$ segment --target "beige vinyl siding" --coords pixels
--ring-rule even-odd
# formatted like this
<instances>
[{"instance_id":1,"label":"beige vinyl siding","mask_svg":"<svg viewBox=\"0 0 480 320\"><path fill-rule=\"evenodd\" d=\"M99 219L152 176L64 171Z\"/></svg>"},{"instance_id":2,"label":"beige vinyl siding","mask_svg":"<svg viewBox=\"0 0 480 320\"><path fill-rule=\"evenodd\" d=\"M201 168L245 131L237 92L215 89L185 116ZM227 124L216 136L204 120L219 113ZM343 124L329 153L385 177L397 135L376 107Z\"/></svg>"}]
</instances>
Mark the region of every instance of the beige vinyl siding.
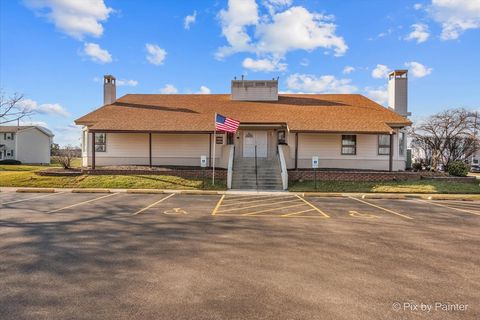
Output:
<instances>
[{"instance_id":1,"label":"beige vinyl siding","mask_svg":"<svg viewBox=\"0 0 480 320\"><path fill-rule=\"evenodd\" d=\"M209 134L152 134L152 165L180 166L200 166L200 156L205 155L210 159L209 150ZM149 165L149 137L148 133L107 133L106 138L106 152L95 152L95 158L96 166L135 165ZM216 145L216 167L223 168L226 164L225 157L229 157L222 151L226 141L224 137L224 144L220 144ZM86 140L86 144L88 152L83 152L83 160L82 162L84 166L91 165L91 160L92 148L91 143L92 135L90 132ZM213 135L212 137L212 153L213 151Z\"/></svg>"},{"instance_id":2,"label":"beige vinyl siding","mask_svg":"<svg viewBox=\"0 0 480 320\"><path fill-rule=\"evenodd\" d=\"M298 133L298 168L311 168L311 158L318 155L321 168L356 169L377 170L389 170L389 155L378 155L378 135L374 134L357 134L356 155L341 155L341 140L342 134L330 134ZM393 152L394 170L405 170L405 156L400 157L398 153L398 137L397 133L394 137ZM291 132L288 136L289 152L290 159L286 159L289 169L294 168L295 156L295 134Z\"/></svg>"}]
</instances>

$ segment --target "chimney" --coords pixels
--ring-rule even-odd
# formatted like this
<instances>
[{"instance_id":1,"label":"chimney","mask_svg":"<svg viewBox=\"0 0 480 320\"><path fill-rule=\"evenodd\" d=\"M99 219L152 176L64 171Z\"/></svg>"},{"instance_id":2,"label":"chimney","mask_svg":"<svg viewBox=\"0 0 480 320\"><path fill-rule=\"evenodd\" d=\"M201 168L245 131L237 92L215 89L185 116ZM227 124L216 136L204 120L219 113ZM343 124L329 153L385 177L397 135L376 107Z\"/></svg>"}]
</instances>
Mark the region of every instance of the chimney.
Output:
<instances>
[{"instance_id":1,"label":"chimney","mask_svg":"<svg viewBox=\"0 0 480 320\"><path fill-rule=\"evenodd\" d=\"M278 79L268 80L244 80L243 75L241 80L235 80L237 79L231 81L231 100L248 101L278 101Z\"/></svg>"},{"instance_id":2,"label":"chimney","mask_svg":"<svg viewBox=\"0 0 480 320\"><path fill-rule=\"evenodd\" d=\"M111 104L115 102L116 100L116 79L114 76L110 75L105 75L104 78L104 105Z\"/></svg>"},{"instance_id":3,"label":"chimney","mask_svg":"<svg viewBox=\"0 0 480 320\"><path fill-rule=\"evenodd\" d=\"M388 106L394 110L397 113L405 117L412 115L408 110L408 70L395 70L390 73L388 77Z\"/></svg>"}]
</instances>

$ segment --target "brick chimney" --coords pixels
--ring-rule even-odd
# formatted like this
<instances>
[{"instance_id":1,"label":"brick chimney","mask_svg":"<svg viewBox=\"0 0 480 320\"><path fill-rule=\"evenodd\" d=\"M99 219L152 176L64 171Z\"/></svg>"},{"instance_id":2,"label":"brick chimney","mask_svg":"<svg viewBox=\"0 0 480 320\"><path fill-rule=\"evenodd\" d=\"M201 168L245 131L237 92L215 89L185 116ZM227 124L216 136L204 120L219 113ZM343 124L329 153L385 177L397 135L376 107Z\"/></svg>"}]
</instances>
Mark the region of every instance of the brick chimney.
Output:
<instances>
[{"instance_id":1,"label":"brick chimney","mask_svg":"<svg viewBox=\"0 0 480 320\"><path fill-rule=\"evenodd\" d=\"M116 100L116 79L114 76L110 75L105 75L104 78L104 105L111 104L115 102Z\"/></svg>"}]
</instances>

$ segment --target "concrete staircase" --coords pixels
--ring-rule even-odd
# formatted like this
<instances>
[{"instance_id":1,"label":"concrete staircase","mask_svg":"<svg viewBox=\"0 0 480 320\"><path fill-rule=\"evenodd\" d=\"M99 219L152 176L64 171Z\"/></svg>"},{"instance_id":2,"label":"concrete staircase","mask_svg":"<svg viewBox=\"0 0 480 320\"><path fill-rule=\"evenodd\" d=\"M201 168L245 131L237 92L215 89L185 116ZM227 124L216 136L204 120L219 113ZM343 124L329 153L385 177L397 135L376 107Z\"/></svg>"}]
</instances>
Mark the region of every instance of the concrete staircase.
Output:
<instances>
[{"instance_id":1,"label":"concrete staircase","mask_svg":"<svg viewBox=\"0 0 480 320\"><path fill-rule=\"evenodd\" d=\"M278 158L273 159L257 158L258 182L258 190L282 190L281 170ZM257 189L255 170L255 158L236 158L234 160L232 182L232 189L253 190Z\"/></svg>"}]
</instances>

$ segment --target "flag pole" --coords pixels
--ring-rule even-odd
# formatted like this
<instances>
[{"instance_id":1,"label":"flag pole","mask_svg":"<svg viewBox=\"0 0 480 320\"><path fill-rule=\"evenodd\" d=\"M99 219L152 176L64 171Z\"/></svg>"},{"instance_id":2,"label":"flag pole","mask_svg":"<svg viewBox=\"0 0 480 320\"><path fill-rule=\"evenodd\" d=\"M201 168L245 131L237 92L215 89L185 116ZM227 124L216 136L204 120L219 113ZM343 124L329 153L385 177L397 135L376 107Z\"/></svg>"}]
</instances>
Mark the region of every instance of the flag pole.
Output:
<instances>
[{"instance_id":1,"label":"flag pole","mask_svg":"<svg viewBox=\"0 0 480 320\"><path fill-rule=\"evenodd\" d=\"M217 114L215 111L214 126L214 133L213 150L213 154L212 171L212 185L215 185L215 167L216 149L216 124Z\"/></svg>"}]
</instances>

